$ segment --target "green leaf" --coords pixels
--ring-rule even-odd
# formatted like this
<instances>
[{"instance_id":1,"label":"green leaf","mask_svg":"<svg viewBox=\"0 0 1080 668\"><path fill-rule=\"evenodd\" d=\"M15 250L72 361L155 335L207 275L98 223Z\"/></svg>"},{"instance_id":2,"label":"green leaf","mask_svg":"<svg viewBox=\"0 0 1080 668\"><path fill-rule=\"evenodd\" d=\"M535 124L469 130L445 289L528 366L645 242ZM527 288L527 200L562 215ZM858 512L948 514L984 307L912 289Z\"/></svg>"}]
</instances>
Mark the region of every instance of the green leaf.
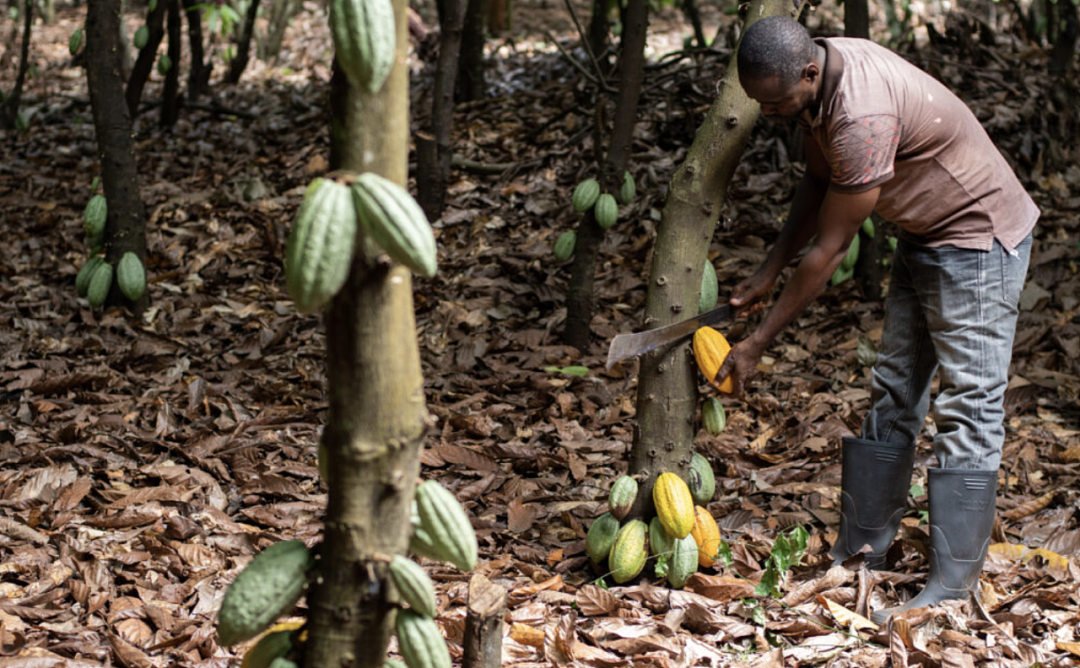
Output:
<instances>
[{"instance_id":1,"label":"green leaf","mask_svg":"<svg viewBox=\"0 0 1080 668\"><path fill-rule=\"evenodd\" d=\"M96 193L97 190L100 183L100 177L95 176L92 182L90 189L91 196Z\"/></svg>"},{"instance_id":2,"label":"green leaf","mask_svg":"<svg viewBox=\"0 0 1080 668\"><path fill-rule=\"evenodd\" d=\"M909 491L910 496L916 498L925 495L925 490L923 486L919 484L911 484Z\"/></svg>"},{"instance_id":3,"label":"green leaf","mask_svg":"<svg viewBox=\"0 0 1080 668\"><path fill-rule=\"evenodd\" d=\"M759 583L755 588L754 592L756 596L763 597L773 597L779 595L778 584L779 586L779 574L776 570L775 565L771 561L763 574Z\"/></svg>"},{"instance_id":4,"label":"green leaf","mask_svg":"<svg viewBox=\"0 0 1080 668\"><path fill-rule=\"evenodd\" d=\"M548 372L559 373L581 377L585 377L588 375L589 369L583 366L570 366L564 367L552 366L548 366L543 369Z\"/></svg>"},{"instance_id":5,"label":"green leaf","mask_svg":"<svg viewBox=\"0 0 1080 668\"><path fill-rule=\"evenodd\" d=\"M666 577L669 571L668 562L666 555L659 555L655 565L655 573L656 577Z\"/></svg>"},{"instance_id":6,"label":"green leaf","mask_svg":"<svg viewBox=\"0 0 1080 668\"><path fill-rule=\"evenodd\" d=\"M763 607L757 604L752 611L752 618L755 623L761 626L765 626L768 622L768 617Z\"/></svg>"},{"instance_id":7,"label":"green leaf","mask_svg":"<svg viewBox=\"0 0 1080 668\"><path fill-rule=\"evenodd\" d=\"M717 557L723 567L730 567L734 562L734 560L730 545L727 541L722 539L718 548Z\"/></svg>"}]
</instances>

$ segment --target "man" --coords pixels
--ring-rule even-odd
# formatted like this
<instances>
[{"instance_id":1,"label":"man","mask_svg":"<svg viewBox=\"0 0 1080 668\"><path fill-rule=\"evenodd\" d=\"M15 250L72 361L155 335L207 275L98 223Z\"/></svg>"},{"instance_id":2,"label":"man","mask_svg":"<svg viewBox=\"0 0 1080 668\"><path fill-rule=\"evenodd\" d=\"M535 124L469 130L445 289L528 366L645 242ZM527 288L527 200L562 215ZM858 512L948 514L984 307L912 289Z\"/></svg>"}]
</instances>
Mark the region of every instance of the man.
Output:
<instances>
[{"instance_id":1,"label":"man","mask_svg":"<svg viewBox=\"0 0 1080 668\"><path fill-rule=\"evenodd\" d=\"M797 120L805 131L806 172L797 188L787 222L761 268L734 289L730 304L741 308L754 307L800 250L808 249L757 330L731 350L716 378L732 377L738 393L775 336L822 291L866 217L875 210L902 230L893 261L882 344L872 375L871 406L859 438L843 439L841 525L831 556L840 561L869 546L868 565L879 568L900 524L911 479L916 439L930 406L930 383L936 370L941 380L933 406L935 452L940 467L928 470L930 565L926 588L910 602L871 615L879 624L896 612L968 596L974 592L987 550L994 514L998 467L1004 438L1003 403L1017 316L1017 302L1026 272L1037 208L969 109L947 88L891 51L865 40L841 38L812 40L800 23L784 16L761 19L748 28L737 55L740 83L766 116Z\"/></svg>"}]
</instances>

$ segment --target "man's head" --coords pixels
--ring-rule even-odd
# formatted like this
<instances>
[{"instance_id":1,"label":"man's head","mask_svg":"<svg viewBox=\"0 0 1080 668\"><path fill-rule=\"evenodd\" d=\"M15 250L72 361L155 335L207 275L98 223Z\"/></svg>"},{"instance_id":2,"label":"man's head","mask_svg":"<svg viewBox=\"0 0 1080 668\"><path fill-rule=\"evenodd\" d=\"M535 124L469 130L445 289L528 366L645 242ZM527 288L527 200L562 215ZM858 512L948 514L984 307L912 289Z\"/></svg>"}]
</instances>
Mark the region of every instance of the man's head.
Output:
<instances>
[{"instance_id":1,"label":"man's head","mask_svg":"<svg viewBox=\"0 0 1080 668\"><path fill-rule=\"evenodd\" d=\"M794 118L813 104L820 88L821 65L817 60L817 47L803 26L791 18L774 16L757 20L745 33L738 51L737 62L740 81L748 95L761 104L763 115Z\"/></svg>"}]
</instances>

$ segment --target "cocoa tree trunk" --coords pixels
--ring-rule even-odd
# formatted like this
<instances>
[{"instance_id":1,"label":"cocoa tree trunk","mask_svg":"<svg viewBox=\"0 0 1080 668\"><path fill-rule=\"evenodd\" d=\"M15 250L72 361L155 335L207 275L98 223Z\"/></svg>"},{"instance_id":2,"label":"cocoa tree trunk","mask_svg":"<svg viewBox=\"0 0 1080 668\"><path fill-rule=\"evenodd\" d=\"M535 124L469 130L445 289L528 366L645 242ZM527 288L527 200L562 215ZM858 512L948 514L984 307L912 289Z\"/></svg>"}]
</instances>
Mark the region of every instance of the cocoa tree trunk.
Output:
<instances>
[{"instance_id":1,"label":"cocoa tree trunk","mask_svg":"<svg viewBox=\"0 0 1080 668\"><path fill-rule=\"evenodd\" d=\"M146 213L139 191L139 173L132 140L132 126L121 77L121 58L119 34L120 0L89 0L86 21L86 69L96 140L101 161L102 184L108 203L108 215L105 232L106 260L115 267L125 252L135 252L145 264L146 252L145 226ZM147 293L133 305L121 294L114 279L106 304L129 304L136 316L140 316L150 302Z\"/></svg>"},{"instance_id":2,"label":"cocoa tree trunk","mask_svg":"<svg viewBox=\"0 0 1080 668\"><path fill-rule=\"evenodd\" d=\"M29 65L29 51L33 14L34 0L25 0L23 10L24 23L19 66L12 92L8 95L0 109L0 126L7 128L15 127L18 120L21 95Z\"/></svg>"},{"instance_id":3,"label":"cocoa tree trunk","mask_svg":"<svg viewBox=\"0 0 1080 668\"><path fill-rule=\"evenodd\" d=\"M1072 70L1076 56L1076 48L1080 32L1080 21L1077 6L1070 1L1058 2L1057 11L1061 14L1060 29L1056 35L1051 54L1049 69L1050 75L1059 76Z\"/></svg>"},{"instance_id":4,"label":"cocoa tree trunk","mask_svg":"<svg viewBox=\"0 0 1080 668\"><path fill-rule=\"evenodd\" d=\"M329 493L319 577L308 596L310 637L304 659L309 668L332 666L382 667L395 615L394 601L385 564L375 556L405 553L410 535L410 506L419 469L419 457L427 420L413 310L410 272L399 265L379 262L370 241L361 235L349 278L325 314L329 411L322 441L329 460ZM374 94L350 86L336 64L331 84L331 167L358 172L373 171L404 186L407 179L409 117L406 60L407 39L406 0L395 0L397 61L382 90Z\"/></svg>"},{"instance_id":5,"label":"cocoa tree trunk","mask_svg":"<svg viewBox=\"0 0 1080 668\"><path fill-rule=\"evenodd\" d=\"M146 23L149 35L146 45L139 52L127 82L126 91L126 99L130 115L133 119L138 113L138 107L143 90L156 61L158 49L164 36L164 19L167 3L161 0L147 16Z\"/></svg>"},{"instance_id":6,"label":"cocoa tree trunk","mask_svg":"<svg viewBox=\"0 0 1080 668\"><path fill-rule=\"evenodd\" d=\"M246 13L244 22L241 28L241 32L238 38L237 53L230 63L229 71L226 77L226 82L232 84L238 83L249 61L250 55L250 47L255 30L255 26L260 0L251 0Z\"/></svg>"},{"instance_id":7,"label":"cocoa tree trunk","mask_svg":"<svg viewBox=\"0 0 1080 668\"><path fill-rule=\"evenodd\" d=\"M498 35L510 29L512 10L511 0L488 0L487 5L487 28L489 33L493 35Z\"/></svg>"},{"instance_id":8,"label":"cocoa tree trunk","mask_svg":"<svg viewBox=\"0 0 1080 668\"><path fill-rule=\"evenodd\" d=\"M195 102L207 91L211 72L211 65L205 62L205 58L201 23L200 0L183 0L188 26L188 38L191 57L188 86L188 99ZM178 62L173 63L178 66Z\"/></svg>"},{"instance_id":9,"label":"cocoa tree trunk","mask_svg":"<svg viewBox=\"0 0 1080 668\"><path fill-rule=\"evenodd\" d=\"M468 0L444 0L440 4L440 44L429 125L425 131L416 135L417 155L417 179L419 202L429 220L435 220L440 217L444 207L447 184L449 180L452 152L451 144L454 97L466 4Z\"/></svg>"},{"instance_id":10,"label":"cocoa tree trunk","mask_svg":"<svg viewBox=\"0 0 1080 668\"><path fill-rule=\"evenodd\" d=\"M844 0L844 33L846 37L869 38L869 13L868 0Z\"/></svg>"},{"instance_id":11,"label":"cocoa tree trunk","mask_svg":"<svg viewBox=\"0 0 1080 668\"><path fill-rule=\"evenodd\" d=\"M628 163L644 73L644 51L648 22L648 0L629 0L623 17L624 25L621 41L621 54L618 73L619 84L611 137L607 152L599 165L601 189L605 192L616 192L621 185ZM583 350L588 346L594 302L593 297L596 259L603 233L590 210L579 225L567 300L567 315L565 339L568 344Z\"/></svg>"},{"instance_id":12,"label":"cocoa tree trunk","mask_svg":"<svg viewBox=\"0 0 1080 668\"><path fill-rule=\"evenodd\" d=\"M672 178L656 240L648 285L645 325L649 329L670 324L694 315L698 307L701 273L729 183L759 113L759 105L746 96L738 81L735 57L733 53L719 91L682 164ZM644 474L631 516L640 518L652 515L652 487L657 474L672 470L685 478L694 442L697 401L697 372L687 345L683 344L656 350L641 357L636 406L637 431L630 455L629 474ZM747 11L746 27L761 17L775 15L799 16L789 0L754 0Z\"/></svg>"},{"instance_id":13,"label":"cocoa tree trunk","mask_svg":"<svg viewBox=\"0 0 1080 668\"><path fill-rule=\"evenodd\" d=\"M486 0L468 0L462 32L456 99L461 102L477 100L483 97L485 89L485 77L483 55L485 39L484 27L485 4Z\"/></svg>"},{"instance_id":14,"label":"cocoa tree trunk","mask_svg":"<svg viewBox=\"0 0 1080 668\"><path fill-rule=\"evenodd\" d=\"M707 39L704 34L699 10L696 5L696 0L683 0L683 9L694 30L695 37L698 47L703 49L708 47Z\"/></svg>"},{"instance_id":15,"label":"cocoa tree trunk","mask_svg":"<svg viewBox=\"0 0 1080 668\"><path fill-rule=\"evenodd\" d=\"M180 10L179 0L167 0L168 10L167 28L168 32L168 55L172 65L165 75L160 121L162 127L171 127L176 123L180 101L179 88L179 71L182 52L182 20Z\"/></svg>"},{"instance_id":16,"label":"cocoa tree trunk","mask_svg":"<svg viewBox=\"0 0 1080 668\"><path fill-rule=\"evenodd\" d=\"M609 0L593 0L592 7L592 13L587 31L588 37L588 45L598 62L605 63L609 62L605 57L610 29L610 23L608 17Z\"/></svg>"}]
</instances>

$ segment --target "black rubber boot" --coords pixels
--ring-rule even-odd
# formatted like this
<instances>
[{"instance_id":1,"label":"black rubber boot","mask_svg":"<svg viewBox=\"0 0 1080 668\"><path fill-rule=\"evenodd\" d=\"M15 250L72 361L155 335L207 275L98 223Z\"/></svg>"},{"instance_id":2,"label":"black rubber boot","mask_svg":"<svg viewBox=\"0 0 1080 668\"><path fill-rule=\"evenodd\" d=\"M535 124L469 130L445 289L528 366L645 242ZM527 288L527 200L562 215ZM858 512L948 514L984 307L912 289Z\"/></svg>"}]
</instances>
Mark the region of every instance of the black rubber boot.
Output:
<instances>
[{"instance_id":1,"label":"black rubber boot","mask_svg":"<svg viewBox=\"0 0 1080 668\"><path fill-rule=\"evenodd\" d=\"M928 482L930 541L930 564L927 584L923 591L913 599L899 606L874 612L870 617L876 624L884 624L890 616L913 608L929 606L947 600L968 598L975 594L978 580L987 552L994 520L997 479L997 471L981 471L950 469L930 469Z\"/></svg>"},{"instance_id":2,"label":"black rubber boot","mask_svg":"<svg viewBox=\"0 0 1080 668\"><path fill-rule=\"evenodd\" d=\"M873 552L865 558L869 568L880 568L884 563L884 557L895 536L903 515L912 477L915 449L911 446L902 446L855 438L844 438L842 444L842 474L841 519L838 536L830 554L838 563L861 551L868 544Z\"/></svg>"}]
</instances>

